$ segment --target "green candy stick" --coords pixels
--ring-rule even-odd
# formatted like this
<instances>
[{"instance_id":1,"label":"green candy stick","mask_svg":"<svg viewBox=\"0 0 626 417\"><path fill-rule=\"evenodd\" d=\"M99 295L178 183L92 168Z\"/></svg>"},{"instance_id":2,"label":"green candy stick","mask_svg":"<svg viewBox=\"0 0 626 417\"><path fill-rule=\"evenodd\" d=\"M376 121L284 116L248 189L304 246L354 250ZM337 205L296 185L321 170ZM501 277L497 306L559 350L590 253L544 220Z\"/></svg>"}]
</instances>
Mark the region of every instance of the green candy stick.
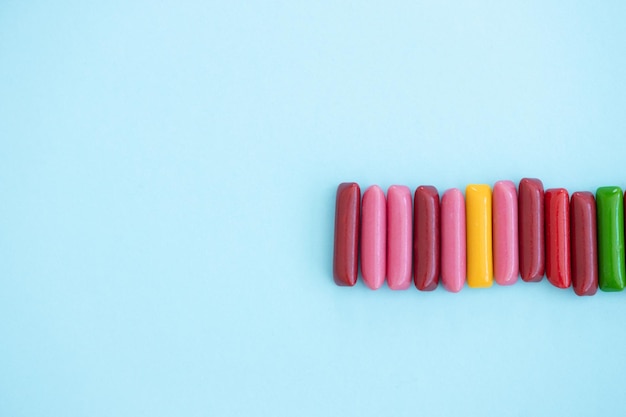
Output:
<instances>
[{"instance_id":1,"label":"green candy stick","mask_svg":"<svg viewBox=\"0 0 626 417\"><path fill-rule=\"evenodd\" d=\"M597 212L598 263L599 281L599 288L603 291L621 291L625 288L626 276L624 235L623 194L620 187L601 187L596 190Z\"/></svg>"}]
</instances>

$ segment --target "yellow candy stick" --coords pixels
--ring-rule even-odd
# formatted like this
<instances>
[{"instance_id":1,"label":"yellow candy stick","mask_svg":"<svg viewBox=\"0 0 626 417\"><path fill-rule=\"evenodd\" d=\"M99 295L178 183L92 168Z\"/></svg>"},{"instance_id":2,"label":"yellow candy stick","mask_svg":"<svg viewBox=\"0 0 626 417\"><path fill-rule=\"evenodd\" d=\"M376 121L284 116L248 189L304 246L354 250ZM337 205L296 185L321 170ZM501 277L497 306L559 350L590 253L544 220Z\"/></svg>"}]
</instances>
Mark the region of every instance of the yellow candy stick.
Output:
<instances>
[{"instance_id":1,"label":"yellow candy stick","mask_svg":"<svg viewBox=\"0 0 626 417\"><path fill-rule=\"evenodd\" d=\"M491 287L493 282L492 230L492 192L489 185L479 184L470 184L466 188L467 265L467 278L468 286L474 288L480 288Z\"/></svg>"}]
</instances>

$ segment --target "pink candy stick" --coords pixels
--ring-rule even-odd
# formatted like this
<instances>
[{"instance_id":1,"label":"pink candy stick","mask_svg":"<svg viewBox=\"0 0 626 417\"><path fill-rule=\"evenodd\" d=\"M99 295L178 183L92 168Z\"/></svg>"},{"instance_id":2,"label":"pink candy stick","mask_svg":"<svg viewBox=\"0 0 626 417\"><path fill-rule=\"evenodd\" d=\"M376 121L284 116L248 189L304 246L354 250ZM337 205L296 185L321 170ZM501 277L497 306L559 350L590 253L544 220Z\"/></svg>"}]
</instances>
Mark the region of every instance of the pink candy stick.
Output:
<instances>
[{"instance_id":1,"label":"pink candy stick","mask_svg":"<svg viewBox=\"0 0 626 417\"><path fill-rule=\"evenodd\" d=\"M444 288L451 292L459 292L464 285L466 277L466 225L465 202L462 192L457 187L446 191L443 195L441 202L441 213L440 217L441 225L441 277Z\"/></svg>"},{"instance_id":2,"label":"pink candy stick","mask_svg":"<svg viewBox=\"0 0 626 417\"><path fill-rule=\"evenodd\" d=\"M373 185L366 190L363 196L362 209L361 240L361 270L364 282L371 289L375 290L381 287L385 279L386 267L387 220L386 213L386 201L384 193L379 186Z\"/></svg>"},{"instance_id":3,"label":"pink candy stick","mask_svg":"<svg viewBox=\"0 0 626 417\"><path fill-rule=\"evenodd\" d=\"M514 183L510 181L499 181L494 185L493 192L493 247L494 279L500 285L509 285L514 284L517 280L519 273L518 230L518 205L516 189Z\"/></svg>"},{"instance_id":4,"label":"pink candy stick","mask_svg":"<svg viewBox=\"0 0 626 417\"><path fill-rule=\"evenodd\" d=\"M409 188L405 186L394 186L389 187L387 195L387 271L388 287L394 290L403 290L408 288L411 284L412 262L412 196Z\"/></svg>"}]
</instances>

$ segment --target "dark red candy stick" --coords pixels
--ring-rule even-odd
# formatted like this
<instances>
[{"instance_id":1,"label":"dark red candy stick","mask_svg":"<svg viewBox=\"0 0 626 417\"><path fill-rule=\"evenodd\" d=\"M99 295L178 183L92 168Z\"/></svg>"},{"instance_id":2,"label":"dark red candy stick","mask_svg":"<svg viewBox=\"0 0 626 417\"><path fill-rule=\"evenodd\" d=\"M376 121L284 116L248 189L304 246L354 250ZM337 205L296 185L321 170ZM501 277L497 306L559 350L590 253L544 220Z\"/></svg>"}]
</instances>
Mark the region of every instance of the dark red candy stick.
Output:
<instances>
[{"instance_id":1,"label":"dark red candy stick","mask_svg":"<svg viewBox=\"0 0 626 417\"><path fill-rule=\"evenodd\" d=\"M594 295L598 287L597 231L596 224L596 203L593 194L589 192L576 192L571 195L570 208L571 267L572 280L575 293L580 296L587 295Z\"/></svg>"},{"instance_id":2,"label":"dark red candy stick","mask_svg":"<svg viewBox=\"0 0 626 417\"><path fill-rule=\"evenodd\" d=\"M529 178L525 178L520 181L518 193L519 249L519 260L520 274L523 280L527 282L534 282L539 281L543 278L545 261L544 246L544 191L542 182L538 179Z\"/></svg>"},{"instance_id":3,"label":"dark red candy stick","mask_svg":"<svg viewBox=\"0 0 626 417\"><path fill-rule=\"evenodd\" d=\"M358 250L360 215L360 189L357 183L343 183L338 186L336 197L335 226L335 232L333 266L334 280L337 285L342 286L352 286L356 283L358 272Z\"/></svg>"},{"instance_id":4,"label":"dark red candy stick","mask_svg":"<svg viewBox=\"0 0 626 417\"><path fill-rule=\"evenodd\" d=\"M418 290L425 291L432 291L437 287L439 279L440 247L440 221L439 198L438 192L436 188L432 186L421 186L416 189L414 199L414 283Z\"/></svg>"}]
</instances>

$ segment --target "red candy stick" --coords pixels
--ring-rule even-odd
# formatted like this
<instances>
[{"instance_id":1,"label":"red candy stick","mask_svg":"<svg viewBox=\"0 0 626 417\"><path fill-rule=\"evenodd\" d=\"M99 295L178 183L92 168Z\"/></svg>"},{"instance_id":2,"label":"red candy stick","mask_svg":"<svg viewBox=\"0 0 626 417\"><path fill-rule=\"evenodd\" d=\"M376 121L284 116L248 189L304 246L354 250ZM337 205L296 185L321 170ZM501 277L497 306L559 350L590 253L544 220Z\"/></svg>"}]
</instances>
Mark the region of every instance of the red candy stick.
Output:
<instances>
[{"instance_id":1,"label":"red candy stick","mask_svg":"<svg viewBox=\"0 0 626 417\"><path fill-rule=\"evenodd\" d=\"M419 186L415 192L414 201L414 282L418 290L425 291L432 291L437 287L439 279L440 245L440 221L439 198L438 192L436 188L431 186Z\"/></svg>"},{"instance_id":2,"label":"red candy stick","mask_svg":"<svg viewBox=\"0 0 626 417\"><path fill-rule=\"evenodd\" d=\"M567 190L562 188L546 190L544 200L545 207L546 263L546 274L549 281L555 286L559 288L568 288L571 284L569 233L570 224L569 215L569 196Z\"/></svg>"},{"instance_id":3,"label":"red candy stick","mask_svg":"<svg viewBox=\"0 0 626 417\"><path fill-rule=\"evenodd\" d=\"M594 295L598 287L597 233L596 222L596 203L593 194L589 192L575 192L571 197L570 208L571 263L572 280L575 293L580 296L587 295Z\"/></svg>"},{"instance_id":4,"label":"red candy stick","mask_svg":"<svg viewBox=\"0 0 626 417\"><path fill-rule=\"evenodd\" d=\"M358 248L360 217L360 189L357 183L343 183L338 186L336 197L335 226L335 232L333 266L334 280L337 285L342 286L354 286L356 282L358 273Z\"/></svg>"},{"instance_id":5,"label":"red candy stick","mask_svg":"<svg viewBox=\"0 0 626 417\"><path fill-rule=\"evenodd\" d=\"M519 265L521 278L527 282L534 282L539 281L543 278L545 262L544 245L544 191L542 182L540 180L531 178L525 178L520 181L518 192L519 256Z\"/></svg>"}]
</instances>

